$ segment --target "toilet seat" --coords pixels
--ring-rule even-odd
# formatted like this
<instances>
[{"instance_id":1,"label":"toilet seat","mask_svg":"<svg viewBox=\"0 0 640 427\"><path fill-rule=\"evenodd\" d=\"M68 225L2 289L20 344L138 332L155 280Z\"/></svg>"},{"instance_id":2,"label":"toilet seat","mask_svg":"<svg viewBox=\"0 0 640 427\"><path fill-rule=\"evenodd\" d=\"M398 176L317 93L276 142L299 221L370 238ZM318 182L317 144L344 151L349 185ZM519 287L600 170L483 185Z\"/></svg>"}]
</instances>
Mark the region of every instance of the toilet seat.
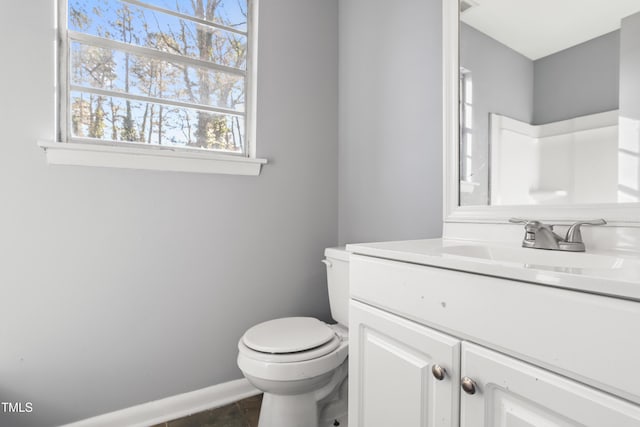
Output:
<instances>
[{"instance_id":1,"label":"toilet seat","mask_svg":"<svg viewBox=\"0 0 640 427\"><path fill-rule=\"evenodd\" d=\"M322 346L331 340L335 335L334 331L325 323L317 319L309 317L286 317L267 321L254 326L246 331L242 338L243 342L250 348L258 352L279 354L299 352Z\"/></svg>"},{"instance_id":2,"label":"toilet seat","mask_svg":"<svg viewBox=\"0 0 640 427\"><path fill-rule=\"evenodd\" d=\"M332 327L314 318L304 317L293 317L272 320L264 322L249 329L243 336L238 345L239 349L245 356L259 361L281 363L300 362L319 358L332 352L339 346L342 340Z\"/></svg>"},{"instance_id":3,"label":"toilet seat","mask_svg":"<svg viewBox=\"0 0 640 427\"><path fill-rule=\"evenodd\" d=\"M238 344L239 351L237 360L239 368L243 371L245 376L267 381L295 381L304 380L327 374L346 362L348 354L348 339L336 338L339 345L322 356L307 359L313 353L307 352L284 354L270 354L257 352L250 349L240 340ZM308 360L290 360L295 357Z\"/></svg>"},{"instance_id":4,"label":"toilet seat","mask_svg":"<svg viewBox=\"0 0 640 427\"><path fill-rule=\"evenodd\" d=\"M307 361L320 358L330 353L339 347L341 340L339 337L335 336L331 341L321 346L309 350L291 353L265 353L256 351L250 348L245 344L241 340L238 345L239 351L248 357L257 361L275 363L291 363Z\"/></svg>"},{"instance_id":5,"label":"toilet seat","mask_svg":"<svg viewBox=\"0 0 640 427\"><path fill-rule=\"evenodd\" d=\"M281 318L262 323L248 330L238 342L238 365L246 376L272 381L294 381L303 380L327 374L345 362L348 354L348 336L342 328L336 328L336 325L330 325L313 318ZM260 351L250 346L272 350L272 352ZM293 349L304 349L297 351L286 351ZM310 329L301 329L309 325ZM318 343L322 343L313 347L308 347Z\"/></svg>"}]
</instances>

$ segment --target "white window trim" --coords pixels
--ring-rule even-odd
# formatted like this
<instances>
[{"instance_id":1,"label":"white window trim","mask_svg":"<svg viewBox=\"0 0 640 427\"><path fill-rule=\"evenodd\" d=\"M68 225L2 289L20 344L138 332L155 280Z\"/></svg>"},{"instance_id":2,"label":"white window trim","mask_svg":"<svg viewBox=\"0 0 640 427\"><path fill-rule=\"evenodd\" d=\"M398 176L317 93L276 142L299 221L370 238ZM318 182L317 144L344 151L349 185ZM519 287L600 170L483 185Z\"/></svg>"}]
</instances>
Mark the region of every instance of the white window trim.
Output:
<instances>
[{"instance_id":1,"label":"white window trim","mask_svg":"<svg viewBox=\"0 0 640 427\"><path fill-rule=\"evenodd\" d=\"M122 144L106 145L109 143L85 143L62 141L38 141L38 146L45 150L47 163L53 165L69 165L149 170L258 176L262 166L267 163L266 159L256 157L256 120L257 68L258 0L249 0L251 22L248 26L247 80L246 95L247 100L246 131L246 154L242 156L206 150L176 148L164 146L145 146ZM56 47L56 58L61 53L60 61L66 61L66 22L58 20L59 42ZM65 120L59 126L69 126L66 122L66 107L62 107L56 120ZM66 3L67 0L58 0L61 8L61 3Z\"/></svg>"},{"instance_id":2,"label":"white window trim","mask_svg":"<svg viewBox=\"0 0 640 427\"><path fill-rule=\"evenodd\" d=\"M265 159L228 155L205 150L194 152L190 150L183 150L153 146L137 147L115 146L102 144L66 143L47 141L39 141L38 145L45 150L48 163L54 165L70 165L169 171L220 174L247 175L256 176L260 174L261 166L267 163Z\"/></svg>"}]
</instances>

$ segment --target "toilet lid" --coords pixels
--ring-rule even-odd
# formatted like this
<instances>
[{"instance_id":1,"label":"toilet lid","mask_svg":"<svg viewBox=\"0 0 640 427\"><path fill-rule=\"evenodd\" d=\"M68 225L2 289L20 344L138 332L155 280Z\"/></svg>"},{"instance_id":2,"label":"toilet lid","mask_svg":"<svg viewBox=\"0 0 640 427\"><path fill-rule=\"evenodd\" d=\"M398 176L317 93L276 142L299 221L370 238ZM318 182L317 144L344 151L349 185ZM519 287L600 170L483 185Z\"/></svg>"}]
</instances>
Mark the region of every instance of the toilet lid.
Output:
<instances>
[{"instance_id":1,"label":"toilet lid","mask_svg":"<svg viewBox=\"0 0 640 427\"><path fill-rule=\"evenodd\" d=\"M272 320L261 323L249 329L244 335L242 341L249 348L259 352L278 354L299 352L318 347L328 342L335 337L334 331L326 324L314 318L306 317L292 317Z\"/></svg>"}]
</instances>

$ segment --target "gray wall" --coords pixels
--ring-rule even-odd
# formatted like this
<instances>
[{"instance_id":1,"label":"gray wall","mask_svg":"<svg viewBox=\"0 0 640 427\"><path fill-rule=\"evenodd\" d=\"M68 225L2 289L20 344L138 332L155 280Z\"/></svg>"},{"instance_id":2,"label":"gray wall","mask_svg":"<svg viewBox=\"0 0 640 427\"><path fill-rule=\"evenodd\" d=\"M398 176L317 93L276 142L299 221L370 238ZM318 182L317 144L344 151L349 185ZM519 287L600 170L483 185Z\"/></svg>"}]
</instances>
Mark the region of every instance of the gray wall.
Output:
<instances>
[{"instance_id":1,"label":"gray wall","mask_svg":"<svg viewBox=\"0 0 640 427\"><path fill-rule=\"evenodd\" d=\"M442 144L441 11L440 0L399 0L392 3L382 0L340 0L339 12L340 50L340 131L339 169L340 175L340 242L347 242L419 238L440 236L442 224Z\"/></svg>"},{"instance_id":2,"label":"gray wall","mask_svg":"<svg viewBox=\"0 0 640 427\"><path fill-rule=\"evenodd\" d=\"M259 178L60 166L47 166L43 151L35 145L38 139L51 139L54 132L54 2L41 0L34 2L7 2L0 17L0 47L4 60L0 75L0 127L4 133L0 152L0 401L33 401L34 413L11 418L0 414L0 425L50 426L242 377L235 363L237 340L248 326L277 316L309 315L329 318L325 274L320 260L325 247L335 245L338 239L337 47L337 0L269 0L260 8L258 155L271 160Z\"/></svg>"},{"instance_id":3,"label":"gray wall","mask_svg":"<svg viewBox=\"0 0 640 427\"><path fill-rule=\"evenodd\" d=\"M483 205L488 203L489 151L489 113L495 113L530 123L533 117L533 95L534 72L533 62L528 58L477 30L461 22L460 29L460 65L471 71L473 86L473 181L481 184L471 193L461 194L461 204L466 205Z\"/></svg>"},{"instance_id":4,"label":"gray wall","mask_svg":"<svg viewBox=\"0 0 640 427\"><path fill-rule=\"evenodd\" d=\"M622 20L620 40L620 116L636 120L640 120L640 13L637 13Z\"/></svg>"},{"instance_id":5,"label":"gray wall","mask_svg":"<svg viewBox=\"0 0 640 427\"><path fill-rule=\"evenodd\" d=\"M620 35L619 31L615 31L537 60L534 63L535 71L533 124L541 124L617 109L619 96L619 47Z\"/></svg>"}]
</instances>

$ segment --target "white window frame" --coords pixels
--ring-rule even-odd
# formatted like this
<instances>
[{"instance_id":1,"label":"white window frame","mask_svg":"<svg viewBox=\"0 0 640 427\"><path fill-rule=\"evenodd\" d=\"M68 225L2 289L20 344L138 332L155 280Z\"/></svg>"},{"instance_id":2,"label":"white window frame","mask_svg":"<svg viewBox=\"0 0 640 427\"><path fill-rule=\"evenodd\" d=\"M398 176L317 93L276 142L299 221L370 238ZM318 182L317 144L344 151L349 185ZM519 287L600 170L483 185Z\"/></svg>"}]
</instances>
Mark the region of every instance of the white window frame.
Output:
<instances>
[{"instance_id":1,"label":"white window frame","mask_svg":"<svg viewBox=\"0 0 640 427\"><path fill-rule=\"evenodd\" d=\"M38 145L45 149L48 164L123 168L203 173L215 173L245 175L260 175L261 167L268 160L256 158L256 128L257 60L258 0L247 0L248 13L247 32L247 60L245 96L246 100L245 121L245 151L242 155L201 149L129 143L120 143L88 141L81 138L69 138L69 72L68 59L70 40L67 27L67 8L68 0L58 0L57 14L58 38L57 50L59 86L57 102L57 136L55 141L39 141ZM138 0L123 0L129 4L140 4ZM86 36L74 34L74 39ZM213 65L212 69L225 67ZM187 59L185 62L199 61ZM174 13L169 14L182 15L178 12ZM218 109L211 107L212 112Z\"/></svg>"},{"instance_id":2,"label":"white window frame","mask_svg":"<svg viewBox=\"0 0 640 427\"><path fill-rule=\"evenodd\" d=\"M473 119L472 114L467 114L469 110L473 108L472 96L472 92L468 90L468 86L472 84L472 75L470 71L460 66L460 83L459 87L460 99L460 110L459 114L460 120L460 139L461 143L460 170L461 181L471 183L473 172L472 144L468 144L469 137L473 138Z\"/></svg>"}]
</instances>

